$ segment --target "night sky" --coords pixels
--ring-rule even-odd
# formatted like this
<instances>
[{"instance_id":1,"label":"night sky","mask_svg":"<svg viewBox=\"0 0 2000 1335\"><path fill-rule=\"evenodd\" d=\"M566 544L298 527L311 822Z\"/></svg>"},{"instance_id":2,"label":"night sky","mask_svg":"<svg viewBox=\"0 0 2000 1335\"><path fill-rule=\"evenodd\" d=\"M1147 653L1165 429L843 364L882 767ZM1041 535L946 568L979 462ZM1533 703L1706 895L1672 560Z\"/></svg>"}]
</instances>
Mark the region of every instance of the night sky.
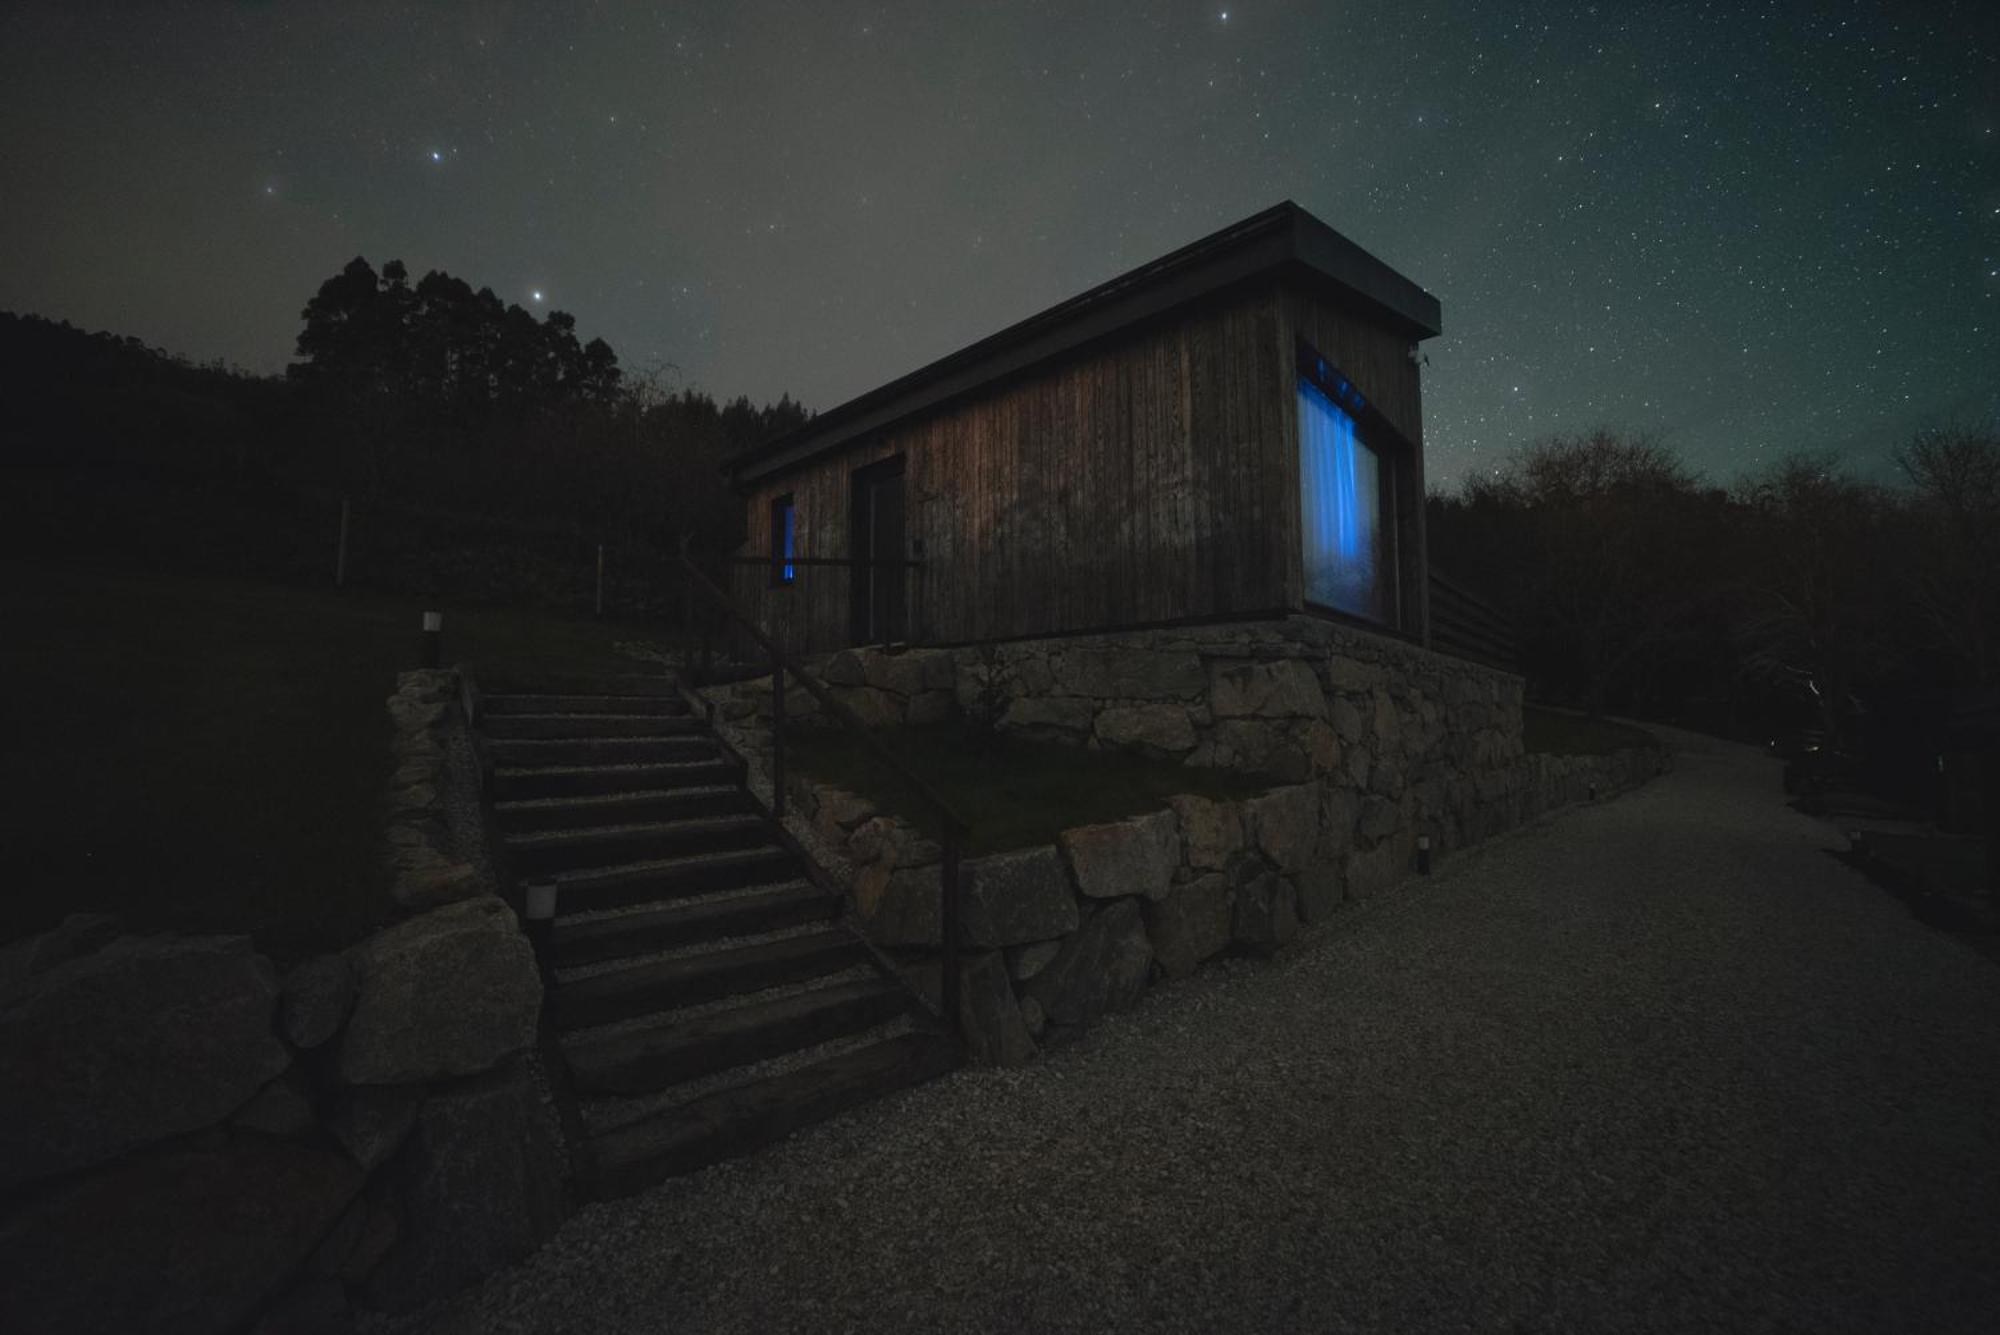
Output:
<instances>
[{"instance_id":1,"label":"night sky","mask_svg":"<svg viewBox=\"0 0 2000 1335\"><path fill-rule=\"evenodd\" d=\"M1220 226L1289 197L1440 296L1447 333L1425 346L1430 473L1447 482L1538 435L1600 424L1657 433L1718 482L1791 448L1838 449L1867 474L1915 427L2000 417L2000 4L1278 3L1069 3L361 4L5 4L0 17L0 306L129 334L194 358L274 371L288 360L304 300L352 255L446 270L535 310L562 309L616 347L629 371L762 401L788 392L821 410Z\"/></svg>"}]
</instances>

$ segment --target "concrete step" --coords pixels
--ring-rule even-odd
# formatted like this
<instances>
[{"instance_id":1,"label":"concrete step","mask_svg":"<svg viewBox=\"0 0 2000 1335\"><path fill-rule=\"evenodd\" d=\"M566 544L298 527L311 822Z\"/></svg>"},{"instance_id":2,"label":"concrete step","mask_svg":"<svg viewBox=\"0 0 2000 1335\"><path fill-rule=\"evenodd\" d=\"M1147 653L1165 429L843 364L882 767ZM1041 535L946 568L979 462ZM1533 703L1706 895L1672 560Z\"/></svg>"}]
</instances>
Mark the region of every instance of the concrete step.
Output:
<instances>
[{"instance_id":1,"label":"concrete step","mask_svg":"<svg viewBox=\"0 0 2000 1335\"><path fill-rule=\"evenodd\" d=\"M694 716L638 713L545 713L541 714L495 714L483 719L482 730L492 740L519 740L690 736L706 734L706 722Z\"/></svg>"},{"instance_id":2,"label":"concrete step","mask_svg":"<svg viewBox=\"0 0 2000 1335\"><path fill-rule=\"evenodd\" d=\"M706 734L689 736L532 739L489 739L486 749L496 765L515 767L570 765L694 762L720 755L716 742Z\"/></svg>"},{"instance_id":3,"label":"concrete step","mask_svg":"<svg viewBox=\"0 0 2000 1335\"><path fill-rule=\"evenodd\" d=\"M896 1091L921 1083L950 1070L956 1060L950 1043L936 1035L912 1032L764 1079L719 1091L591 1139L592 1192L600 1198L630 1194L669 1177L769 1144L802 1127Z\"/></svg>"},{"instance_id":4,"label":"concrete step","mask_svg":"<svg viewBox=\"0 0 2000 1335\"><path fill-rule=\"evenodd\" d=\"M635 904L682 899L738 888L797 880L803 873L794 854L774 843L750 847L556 873L549 877L557 886L556 912L560 915L620 908Z\"/></svg>"},{"instance_id":5,"label":"concrete step","mask_svg":"<svg viewBox=\"0 0 2000 1335\"><path fill-rule=\"evenodd\" d=\"M854 1033L906 1012L911 1000L898 983L879 977L794 993L689 1017L665 1016L653 1024L598 1036L586 1035L564 1042L563 1050L578 1089L588 1093L633 1094L660 1089L729 1068L770 1058Z\"/></svg>"},{"instance_id":6,"label":"concrete step","mask_svg":"<svg viewBox=\"0 0 2000 1335\"><path fill-rule=\"evenodd\" d=\"M828 921L838 915L839 902L808 882L798 881L720 897L593 916L562 918L552 926L552 945L556 967L574 967L726 938L775 931L816 921Z\"/></svg>"},{"instance_id":7,"label":"concrete step","mask_svg":"<svg viewBox=\"0 0 2000 1335\"><path fill-rule=\"evenodd\" d=\"M747 813L508 835L503 839L510 866L517 878L532 878L562 872L672 858L749 847L770 842L770 824L760 815Z\"/></svg>"},{"instance_id":8,"label":"concrete step","mask_svg":"<svg viewBox=\"0 0 2000 1335\"><path fill-rule=\"evenodd\" d=\"M755 810L745 791L729 783L709 786L496 802L493 808L497 825L505 833L524 833L727 815Z\"/></svg>"},{"instance_id":9,"label":"concrete step","mask_svg":"<svg viewBox=\"0 0 2000 1335\"><path fill-rule=\"evenodd\" d=\"M667 717L689 715L688 705L678 694L634 694L616 695L537 692L482 694L479 705L482 717L516 716L524 714L644 714Z\"/></svg>"},{"instance_id":10,"label":"concrete step","mask_svg":"<svg viewBox=\"0 0 2000 1335\"><path fill-rule=\"evenodd\" d=\"M679 790L741 784L742 766L716 755L712 758L661 763L561 765L496 765L494 772L494 796L497 802L537 798L629 793L640 790Z\"/></svg>"},{"instance_id":11,"label":"concrete step","mask_svg":"<svg viewBox=\"0 0 2000 1335\"><path fill-rule=\"evenodd\" d=\"M554 694L588 696L632 696L679 697L680 691L676 677L664 671L638 672L576 672L518 671L503 665L487 667L478 674L478 682L483 691L495 694Z\"/></svg>"},{"instance_id":12,"label":"concrete step","mask_svg":"<svg viewBox=\"0 0 2000 1335\"><path fill-rule=\"evenodd\" d=\"M553 990L554 1016L559 1029L584 1028L813 979L867 962L868 956L860 944L844 930L829 930L678 956L577 978L560 980Z\"/></svg>"}]
</instances>

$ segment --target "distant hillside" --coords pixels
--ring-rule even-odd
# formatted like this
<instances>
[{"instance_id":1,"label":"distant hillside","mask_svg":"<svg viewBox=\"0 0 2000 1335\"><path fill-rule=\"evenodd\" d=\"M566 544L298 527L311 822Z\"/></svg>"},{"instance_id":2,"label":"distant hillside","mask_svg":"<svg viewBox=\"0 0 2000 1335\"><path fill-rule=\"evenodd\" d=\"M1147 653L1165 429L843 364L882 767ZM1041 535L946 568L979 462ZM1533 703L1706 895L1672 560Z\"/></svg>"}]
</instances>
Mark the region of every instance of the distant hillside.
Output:
<instances>
[{"instance_id":1,"label":"distant hillside","mask_svg":"<svg viewBox=\"0 0 2000 1335\"><path fill-rule=\"evenodd\" d=\"M717 471L720 459L808 419L789 398L761 408L742 398L722 405L695 389L669 393L601 373L614 355L593 340L597 388L591 394L534 398L502 364L476 402L422 377L418 354L397 352L383 374L259 376L219 365L200 365L140 341L31 315L0 313L0 556L111 561L317 583L332 579L342 501L351 515L348 580L375 587L469 599L578 605L590 598L597 544L609 547L614 598L645 608L659 601L665 560L683 531L694 533L698 549L717 552L741 539L742 510ZM559 348L572 325L562 315L549 325Z\"/></svg>"},{"instance_id":2,"label":"distant hillside","mask_svg":"<svg viewBox=\"0 0 2000 1335\"><path fill-rule=\"evenodd\" d=\"M245 464L256 440L279 424L288 405L284 381L217 366L201 366L132 338L85 330L37 316L0 312L0 463L10 467L107 465L153 473L209 474Z\"/></svg>"}]
</instances>

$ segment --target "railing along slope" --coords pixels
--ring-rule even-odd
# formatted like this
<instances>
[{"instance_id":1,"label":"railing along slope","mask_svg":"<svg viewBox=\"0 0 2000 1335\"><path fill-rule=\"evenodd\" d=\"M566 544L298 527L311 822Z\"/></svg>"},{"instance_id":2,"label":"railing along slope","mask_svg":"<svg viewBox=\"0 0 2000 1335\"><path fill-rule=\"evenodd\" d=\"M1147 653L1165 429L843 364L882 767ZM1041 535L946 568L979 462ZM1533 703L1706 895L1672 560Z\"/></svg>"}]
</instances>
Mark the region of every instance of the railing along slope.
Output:
<instances>
[{"instance_id":1,"label":"railing along slope","mask_svg":"<svg viewBox=\"0 0 2000 1335\"><path fill-rule=\"evenodd\" d=\"M889 770L928 808L939 829L942 852L940 875L940 916L942 965L940 984L940 1007L946 1024L954 1034L960 1030L959 963L961 944L959 879L963 853L970 828L968 821L864 726L857 716L788 654L709 577L690 556L684 542L680 557L691 595L698 595L729 621L733 621L767 656L772 672L772 816L782 823L786 808L785 767L785 677L794 676L823 709ZM694 596L687 603L692 615Z\"/></svg>"}]
</instances>

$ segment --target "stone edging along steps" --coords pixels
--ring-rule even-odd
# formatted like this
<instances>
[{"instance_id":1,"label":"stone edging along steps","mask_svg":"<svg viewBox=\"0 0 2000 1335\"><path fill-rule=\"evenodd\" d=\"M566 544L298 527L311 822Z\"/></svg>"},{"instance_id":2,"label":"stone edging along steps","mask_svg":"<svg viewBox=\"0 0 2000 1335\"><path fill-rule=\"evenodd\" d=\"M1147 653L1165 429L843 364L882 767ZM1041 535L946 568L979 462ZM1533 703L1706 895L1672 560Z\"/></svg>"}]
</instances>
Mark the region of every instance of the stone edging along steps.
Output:
<instances>
[{"instance_id":1,"label":"stone edging along steps","mask_svg":"<svg viewBox=\"0 0 2000 1335\"><path fill-rule=\"evenodd\" d=\"M841 918L841 902L818 886L798 851L746 791L742 767L666 677L607 682L523 683L477 697L477 723L488 771L499 864L516 886L553 885L557 915L548 934L549 1011L581 1131L580 1178L591 1195L614 1196L753 1147L868 1099L923 1080L956 1064L956 1046Z\"/></svg>"}]
</instances>

